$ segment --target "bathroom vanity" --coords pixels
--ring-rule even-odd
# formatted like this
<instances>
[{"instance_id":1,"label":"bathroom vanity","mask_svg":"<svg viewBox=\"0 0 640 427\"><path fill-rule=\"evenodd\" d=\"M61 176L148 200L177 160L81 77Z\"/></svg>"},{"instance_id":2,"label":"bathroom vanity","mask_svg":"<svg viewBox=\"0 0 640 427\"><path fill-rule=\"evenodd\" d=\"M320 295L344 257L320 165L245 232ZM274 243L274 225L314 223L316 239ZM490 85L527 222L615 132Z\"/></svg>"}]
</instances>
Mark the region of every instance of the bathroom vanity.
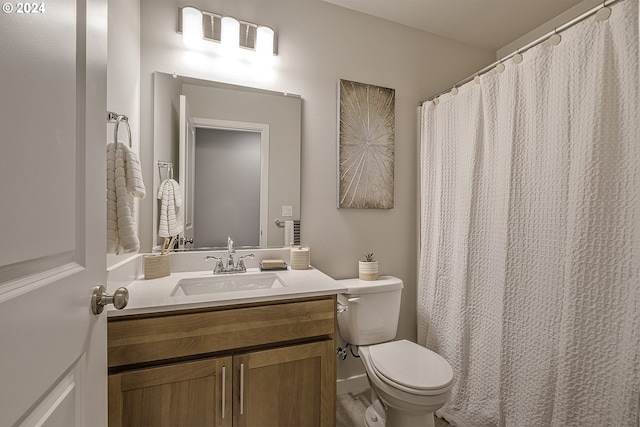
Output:
<instances>
[{"instance_id":1,"label":"bathroom vanity","mask_svg":"<svg viewBox=\"0 0 640 427\"><path fill-rule=\"evenodd\" d=\"M211 272L177 273L167 278L134 282L129 286L131 306L120 311L110 310L108 320L109 426L148 425L274 426L289 425L324 426L335 425L336 369L336 295L342 286L317 270L282 272L279 276L285 286L268 289L213 292L189 295L174 292L183 277L211 277Z\"/></svg>"}]
</instances>

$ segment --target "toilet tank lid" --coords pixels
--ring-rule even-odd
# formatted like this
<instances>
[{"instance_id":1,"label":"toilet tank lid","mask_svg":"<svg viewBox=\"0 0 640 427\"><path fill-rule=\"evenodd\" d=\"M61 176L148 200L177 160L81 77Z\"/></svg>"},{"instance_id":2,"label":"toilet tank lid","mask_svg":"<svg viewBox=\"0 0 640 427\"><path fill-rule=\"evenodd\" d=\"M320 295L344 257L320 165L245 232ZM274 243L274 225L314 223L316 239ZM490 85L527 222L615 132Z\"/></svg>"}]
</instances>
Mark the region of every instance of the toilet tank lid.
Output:
<instances>
[{"instance_id":1,"label":"toilet tank lid","mask_svg":"<svg viewBox=\"0 0 640 427\"><path fill-rule=\"evenodd\" d=\"M380 276L376 281L366 281L355 278L353 279L348 279L338 280L337 282L347 288L345 294L364 294L369 293L391 291L401 289L403 288L403 282L401 279L391 276Z\"/></svg>"}]
</instances>

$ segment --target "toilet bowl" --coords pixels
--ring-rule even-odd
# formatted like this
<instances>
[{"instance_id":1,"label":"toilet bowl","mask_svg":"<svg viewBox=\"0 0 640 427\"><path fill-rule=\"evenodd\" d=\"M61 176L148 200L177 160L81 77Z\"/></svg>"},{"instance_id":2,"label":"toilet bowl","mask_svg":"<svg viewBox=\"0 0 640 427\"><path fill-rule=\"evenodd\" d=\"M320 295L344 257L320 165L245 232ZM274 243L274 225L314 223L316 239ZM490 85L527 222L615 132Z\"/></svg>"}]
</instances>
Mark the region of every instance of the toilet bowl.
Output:
<instances>
[{"instance_id":1,"label":"toilet bowl","mask_svg":"<svg viewBox=\"0 0 640 427\"><path fill-rule=\"evenodd\" d=\"M384 405L384 413L380 413L380 407L372 405L374 412L370 411L368 426L434 426L433 413L445 404L450 397L453 380L453 371L444 358L424 347L406 340L400 340L375 345L358 347L359 354L364 365L372 389ZM375 423L376 419L385 421Z\"/></svg>"},{"instance_id":2,"label":"toilet bowl","mask_svg":"<svg viewBox=\"0 0 640 427\"><path fill-rule=\"evenodd\" d=\"M339 332L346 342L357 346L360 357L364 365L371 388L372 396L372 404L365 412L365 424L370 427L434 426L434 412L444 405L450 397L453 380L453 370L444 358L431 350L407 340L390 341L396 336L400 305L400 295L403 285L400 279L390 276L385 276L376 281L362 281L358 279L350 279L339 281L346 287L346 291L337 297L341 308L338 315L338 324Z\"/></svg>"}]
</instances>

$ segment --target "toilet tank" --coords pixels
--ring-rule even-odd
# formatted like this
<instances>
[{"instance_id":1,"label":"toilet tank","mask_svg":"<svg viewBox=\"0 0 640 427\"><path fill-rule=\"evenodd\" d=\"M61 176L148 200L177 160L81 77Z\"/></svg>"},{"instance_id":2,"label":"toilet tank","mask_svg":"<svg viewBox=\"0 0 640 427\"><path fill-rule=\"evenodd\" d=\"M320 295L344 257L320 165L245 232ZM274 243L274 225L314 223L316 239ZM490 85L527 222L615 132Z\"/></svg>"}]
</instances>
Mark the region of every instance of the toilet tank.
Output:
<instances>
[{"instance_id":1,"label":"toilet tank","mask_svg":"<svg viewBox=\"0 0 640 427\"><path fill-rule=\"evenodd\" d=\"M346 291L338 295L338 304L348 308L338 313L338 328L340 334L346 342L356 345L369 345L392 340L396 336L400 310L401 294L403 286L402 280L391 276L381 276L377 281L365 281L358 279L339 280L338 282L345 287Z\"/></svg>"}]
</instances>

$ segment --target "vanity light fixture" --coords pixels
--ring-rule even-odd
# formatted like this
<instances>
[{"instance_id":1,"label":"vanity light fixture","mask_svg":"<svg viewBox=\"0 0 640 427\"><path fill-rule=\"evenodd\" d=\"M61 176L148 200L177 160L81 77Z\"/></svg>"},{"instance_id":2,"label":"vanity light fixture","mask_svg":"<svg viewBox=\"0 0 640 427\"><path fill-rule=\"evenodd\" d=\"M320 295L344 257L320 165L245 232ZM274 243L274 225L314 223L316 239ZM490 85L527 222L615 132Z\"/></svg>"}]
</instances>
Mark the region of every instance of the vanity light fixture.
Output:
<instances>
[{"instance_id":1,"label":"vanity light fixture","mask_svg":"<svg viewBox=\"0 0 640 427\"><path fill-rule=\"evenodd\" d=\"M262 55L277 55L277 35L271 27L239 20L229 16L225 16L191 7L179 8L178 33L182 34L186 46L197 47L203 40L215 42L231 48L240 48L255 51Z\"/></svg>"}]
</instances>

